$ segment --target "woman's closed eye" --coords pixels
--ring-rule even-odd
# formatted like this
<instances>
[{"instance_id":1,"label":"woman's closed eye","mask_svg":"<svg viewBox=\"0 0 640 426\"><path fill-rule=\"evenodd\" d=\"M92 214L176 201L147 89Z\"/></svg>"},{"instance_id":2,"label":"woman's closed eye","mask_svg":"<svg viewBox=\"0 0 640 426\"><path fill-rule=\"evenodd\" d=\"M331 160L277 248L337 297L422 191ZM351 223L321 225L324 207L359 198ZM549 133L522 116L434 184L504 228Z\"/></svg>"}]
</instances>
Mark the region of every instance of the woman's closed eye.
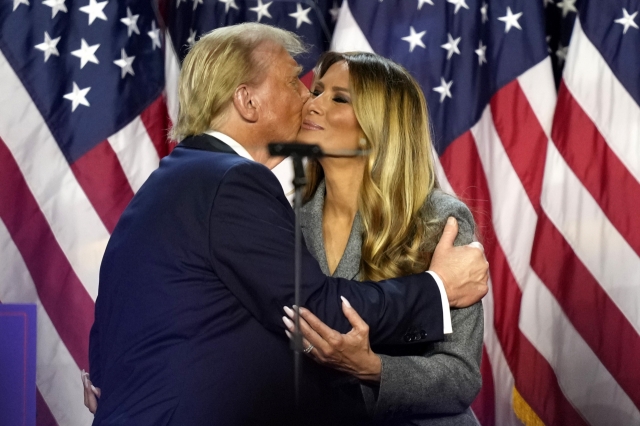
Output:
<instances>
[{"instance_id":1,"label":"woman's closed eye","mask_svg":"<svg viewBox=\"0 0 640 426\"><path fill-rule=\"evenodd\" d=\"M349 99L343 96L335 96L333 99L334 102L341 103L349 103L350 101Z\"/></svg>"},{"instance_id":2,"label":"woman's closed eye","mask_svg":"<svg viewBox=\"0 0 640 426\"><path fill-rule=\"evenodd\" d=\"M316 97L320 96L322 93L322 91L317 89L310 91L311 96L315 98Z\"/></svg>"}]
</instances>

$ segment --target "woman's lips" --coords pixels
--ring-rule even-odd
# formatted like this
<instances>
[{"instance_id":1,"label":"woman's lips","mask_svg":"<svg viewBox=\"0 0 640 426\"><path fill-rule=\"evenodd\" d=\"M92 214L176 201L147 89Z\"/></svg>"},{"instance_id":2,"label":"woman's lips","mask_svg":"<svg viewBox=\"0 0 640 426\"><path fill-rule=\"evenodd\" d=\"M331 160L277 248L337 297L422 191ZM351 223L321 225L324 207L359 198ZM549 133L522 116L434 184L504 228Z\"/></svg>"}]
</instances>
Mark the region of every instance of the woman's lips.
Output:
<instances>
[{"instance_id":1,"label":"woman's lips","mask_svg":"<svg viewBox=\"0 0 640 426\"><path fill-rule=\"evenodd\" d=\"M316 124L309 120L304 120L302 123L301 128L307 130L324 130L323 127L320 126Z\"/></svg>"}]
</instances>

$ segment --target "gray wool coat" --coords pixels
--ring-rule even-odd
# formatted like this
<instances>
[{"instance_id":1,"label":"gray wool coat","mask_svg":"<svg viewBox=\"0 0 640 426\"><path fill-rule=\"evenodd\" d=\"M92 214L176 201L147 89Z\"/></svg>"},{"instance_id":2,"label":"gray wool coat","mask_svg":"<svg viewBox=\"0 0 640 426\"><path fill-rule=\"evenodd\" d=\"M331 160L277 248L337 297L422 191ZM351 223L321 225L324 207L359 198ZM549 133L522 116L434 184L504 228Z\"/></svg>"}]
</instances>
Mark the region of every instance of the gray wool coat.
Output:
<instances>
[{"instance_id":1,"label":"gray wool coat","mask_svg":"<svg viewBox=\"0 0 640 426\"><path fill-rule=\"evenodd\" d=\"M360 384L367 410L375 423L390 425L479 425L469 406L477 395L482 384L480 370L483 334L483 305L479 302L472 306L464 309L451 309L451 316L453 333L446 335L443 341L412 345L400 348L372 348L382 360L381 382L377 385ZM301 214L302 231L307 246L319 263L324 273L330 276L324 245L322 220L325 192L324 180L312 199L303 206ZM475 224L471 213L463 202L437 189L430 196L428 202L433 203L437 217L441 219L443 229L447 218L453 215L458 221L460 229L454 245L464 245L473 241ZM362 238L362 226L359 214L357 214L343 255L332 276L359 280L359 274Z\"/></svg>"}]
</instances>

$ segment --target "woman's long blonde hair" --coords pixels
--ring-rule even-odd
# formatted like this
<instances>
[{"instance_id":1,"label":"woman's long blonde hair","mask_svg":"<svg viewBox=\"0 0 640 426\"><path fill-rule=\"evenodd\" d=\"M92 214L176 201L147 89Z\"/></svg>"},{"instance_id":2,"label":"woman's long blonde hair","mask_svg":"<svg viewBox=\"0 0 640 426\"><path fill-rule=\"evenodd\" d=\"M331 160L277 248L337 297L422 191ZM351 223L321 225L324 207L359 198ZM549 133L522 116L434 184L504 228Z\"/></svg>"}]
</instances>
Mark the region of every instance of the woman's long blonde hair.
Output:
<instances>
[{"instance_id":1,"label":"woman's long blonde hair","mask_svg":"<svg viewBox=\"0 0 640 426\"><path fill-rule=\"evenodd\" d=\"M344 53L328 52L321 57L315 70L316 78L321 78L333 64L344 61L348 64L353 110L366 138L366 149L370 150L359 195L358 206L364 229L360 272L362 280L378 280L421 272L427 269L439 230L430 208L426 204L427 197L433 189L438 187L435 171L425 98L419 85L404 68L390 60L374 54L361 52ZM305 194L307 199L313 195L323 176L322 167L315 161L310 161L308 167L308 184Z\"/></svg>"}]
</instances>

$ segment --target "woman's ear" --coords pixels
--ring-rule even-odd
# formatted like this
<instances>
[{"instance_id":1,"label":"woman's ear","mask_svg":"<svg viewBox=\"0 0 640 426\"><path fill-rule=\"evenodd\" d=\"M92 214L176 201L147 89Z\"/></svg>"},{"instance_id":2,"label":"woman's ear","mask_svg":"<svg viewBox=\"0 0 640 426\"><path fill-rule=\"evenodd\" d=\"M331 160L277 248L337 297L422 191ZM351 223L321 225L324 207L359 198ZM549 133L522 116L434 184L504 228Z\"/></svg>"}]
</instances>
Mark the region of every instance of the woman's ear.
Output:
<instances>
[{"instance_id":1,"label":"woman's ear","mask_svg":"<svg viewBox=\"0 0 640 426\"><path fill-rule=\"evenodd\" d=\"M257 121L259 116L259 112L256 101L252 88L244 84L237 87L233 96L233 103L236 110L243 119L252 123Z\"/></svg>"}]
</instances>

